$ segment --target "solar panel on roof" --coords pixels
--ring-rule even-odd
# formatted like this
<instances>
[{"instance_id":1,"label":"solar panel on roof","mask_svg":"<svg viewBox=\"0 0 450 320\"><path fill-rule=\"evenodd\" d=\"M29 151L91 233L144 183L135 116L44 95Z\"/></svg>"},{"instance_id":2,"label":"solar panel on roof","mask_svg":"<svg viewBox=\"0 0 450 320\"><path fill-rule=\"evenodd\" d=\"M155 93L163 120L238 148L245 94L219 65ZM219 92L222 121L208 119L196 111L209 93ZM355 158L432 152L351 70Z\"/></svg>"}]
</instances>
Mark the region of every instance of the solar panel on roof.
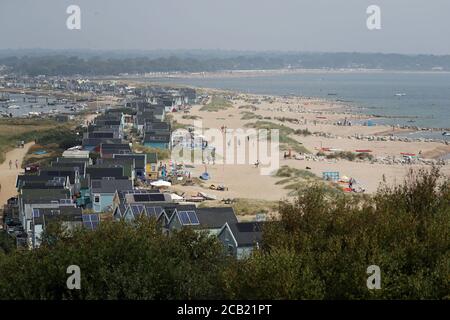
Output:
<instances>
[{"instance_id":1,"label":"solar panel on roof","mask_svg":"<svg viewBox=\"0 0 450 320\"><path fill-rule=\"evenodd\" d=\"M145 209L147 215L154 215L156 214L156 210L155 207L148 207L148 205Z\"/></svg>"},{"instance_id":2,"label":"solar panel on roof","mask_svg":"<svg viewBox=\"0 0 450 320\"><path fill-rule=\"evenodd\" d=\"M135 194L134 196L134 200L140 202L144 202L149 201L149 195L147 194Z\"/></svg>"},{"instance_id":3,"label":"solar panel on roof","mask_svg":"<svg viewBox=\"0 0 450 320\"><path fill-rule=\"evenodd\" d=\"M187 212L183 211L182 211L178 213L179 218L181 223L184 225L189 225L190 223L189 216L188 218Z\"/></svg>"},{"instance_id":4,"label":"solar panel on roof","mask_svg":"<svg viewBox=\"0 0 450 320\"><path fill-rule=\"evenodd\" d=\"M143 211L144 207L141 205L135 205L131 206L131 207L133 214L141 214Z\"/></svg>"},{"instance_id":5,"label":"solar panel on roof","mask_svg":"<svg viewBox=\"0 0 450 320\"><path fill-rule=\"evenodd\" d=\"M181 223L184 225L198 225L199 223L199 221L197 215L195 211L190 210L188 211L179 211L178 214L180 218Z\"/></svg>"},{"instance_id":6,"label":"solar panel on roof","mask_svg":"<svg viewBox=\"0 0 450 320\"><path fill-rule=\"evenodd\" d=\"M151 194L149 195L152 202L153 201L164 201L165 199L164 195L162 194Z\"/></svg>"},{"instance_id":7,"label":"solar panel on roof","mask_svg":"<svg viewBox=\"0 0 450 320\"><path fill-rule=\"evenodd\" d=\"M159 216L163 210L161 207L147 206L145 208L147 216L152 217L158 218Z\"/></svg>"},{"instance_id":8,"label":"solar panel on roof","mask_svg":"<svg viewBox=\"0 0 450 320\"><path fill-rule=\"evenodd\" d=\"M199 221L196 213L194 212L196 211L187 211L188 216L192 225L198 225L199 223Z\"/></svg>"},{"instance_id":9,"label":"solar panel on roof","mask_svg":"<svg viewBox=\"0 0 450 320\"><path fill-rule=\"evenodd\" d=\"M164 195L163 194L159 194L155 193L157 194L135 194L134 196L134 200L137 202L143 202L160 201L164 201L165 199Z\"/></svg>"},{"instance_id":10,"label":"solar panel on roof","mask_svg":"<svg viewBox=\"0 0 450 320\"><path fill-rule=\"evenodd\" d=\"M90 230L94 230L98 227L100 220L99 221L99 216L96 214L85 214L83 215L82 216L83 226L88 229Z\"/></svg>"}]
</instances>

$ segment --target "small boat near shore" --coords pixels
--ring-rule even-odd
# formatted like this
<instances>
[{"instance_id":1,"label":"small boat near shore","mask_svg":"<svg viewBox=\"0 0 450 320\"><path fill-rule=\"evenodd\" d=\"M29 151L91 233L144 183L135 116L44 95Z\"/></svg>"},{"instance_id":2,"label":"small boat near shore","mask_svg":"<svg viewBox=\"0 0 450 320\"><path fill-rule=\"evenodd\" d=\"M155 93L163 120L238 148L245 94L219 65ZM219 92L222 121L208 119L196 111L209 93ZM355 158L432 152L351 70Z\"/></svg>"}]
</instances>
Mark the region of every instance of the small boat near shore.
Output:
<instances>
[{"instance_id":1,"label":"small boat near shore","mask_svg":"<svg viewBox=\"0 0 450 320\"><path fill-rule=\"evenodd\" d=\"M442 136L450 136L450 132L444 132L443 131Z\"/></svg>"},{"instance_id":2,"label":"small boat near shore","mask_svg":"<svg viewBox=\"0 0 450 320\"><path fill-rule=\"evenodd\" d=\"M16 105L12 105L7 108L9 109L20 109L20 106Z\"/></svg>"},{"instance_id":3,"label":"small boat near shore","mask_svg":"<svg viewBox=\"0 0 450 320\"><path fill-rule=\"evenodd\" d=\"M395 96L400 97L406 96L406 93L395 93Z\"/></svg>"},{"instance_id":4,"label":"small boat near shore","mask_svg":"<svg viewBox=\"0 0 450 320\"><path fill-rule=\"evenodd\" d=\"M5 94L3 93L0 97L0 102L6 102L10 101L10 99L9 94Z\"/></svg>"}]
</instances>

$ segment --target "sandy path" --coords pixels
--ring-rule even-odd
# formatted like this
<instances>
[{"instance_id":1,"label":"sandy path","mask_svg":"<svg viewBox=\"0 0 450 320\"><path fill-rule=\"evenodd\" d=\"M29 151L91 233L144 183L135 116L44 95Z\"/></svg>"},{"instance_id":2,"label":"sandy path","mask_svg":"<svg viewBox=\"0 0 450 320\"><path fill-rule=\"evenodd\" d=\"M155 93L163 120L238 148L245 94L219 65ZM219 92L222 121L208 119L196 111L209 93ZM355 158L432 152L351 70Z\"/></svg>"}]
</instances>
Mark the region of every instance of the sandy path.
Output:
<instances>
[{"instance_id":1,"label":"sandy path","mask_svg":"<svg viewBox=\"0 0 450 320\"><path fill-rule=\"evenodd\" d=\"M24 171L21 167L22 162L24 157L27 153L29 149L35 142L31 142L26 144L24 148L17 148L10 151L6 153L6 160L0 166L0 182L1 186L0 195L0 205L2 208L4 204L6 204L7 200L17 194L16 187L15 189L16 178L18 174ZM19 169L15 169L15 162L17 158L19 165ZM10 159L12 162L12 169L9 168L9 163Z\"/></svg>"}]
</instances>

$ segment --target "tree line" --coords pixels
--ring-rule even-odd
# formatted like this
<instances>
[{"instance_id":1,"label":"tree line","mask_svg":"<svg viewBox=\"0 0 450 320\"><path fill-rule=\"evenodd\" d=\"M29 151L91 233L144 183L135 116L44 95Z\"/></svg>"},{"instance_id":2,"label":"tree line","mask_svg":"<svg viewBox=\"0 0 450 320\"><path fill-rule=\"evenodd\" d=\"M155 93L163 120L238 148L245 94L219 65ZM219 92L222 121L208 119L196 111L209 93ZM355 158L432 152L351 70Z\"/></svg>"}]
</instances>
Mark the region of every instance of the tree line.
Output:
<instances>
[{"instance_id":1,"label":"tree line","mask_svg":"<svg viewBox=\"0 0 450 320\"><path fill-rule=\"evenodd\" d=\"M209 72L227 70L252 70L292 68L318 69L329 68L333 69L344 68L355 68L418 71L431 70L436 67L442 70L450 70L450 56L418 55L387 54L371 53L252 53L244 54L240 53L223 55L217 54L187 54L156 56L133 56L105 54L101 55L90 55L63 53L48 53L40 55L28 55L0 56L0 66L4 64L9 72L21 75L35 76L39 75L58 76L84 75L89 76L98 75L141 74L151 72Z\"/></svg>"}]
</instances>

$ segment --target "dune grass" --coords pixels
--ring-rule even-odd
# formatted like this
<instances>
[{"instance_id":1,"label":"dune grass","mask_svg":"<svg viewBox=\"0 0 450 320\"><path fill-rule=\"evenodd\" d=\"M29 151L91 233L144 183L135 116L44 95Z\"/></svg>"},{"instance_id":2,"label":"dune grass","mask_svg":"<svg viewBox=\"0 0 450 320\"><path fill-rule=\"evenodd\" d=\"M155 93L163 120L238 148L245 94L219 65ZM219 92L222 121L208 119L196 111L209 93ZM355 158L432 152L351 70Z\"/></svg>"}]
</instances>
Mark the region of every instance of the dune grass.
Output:
<instances>
[{"instance_id":1,"label":"dune grass","mask_svg":"<svg viewBox=\"0 0 450 320\"><path fill-rule=\"evenodd\" d=\"M259 119L263 119L263 117L252 112L246 111L244 111L240 113L242 114L241 120L246 120Z\"/></svg>"},{"instance_id":2,"label":"dune grass","mask_svg":"<svg viewBox=\"0 0 450 320\"><path fill-rule=\"evenodd\" d=\"M317 176L311 172L306 170L294 168L287 166L283 166L273 174L274 177L285 178L276 182L276 185L284 185L284 189L291 190L288 195L292 196L296 194L301 191L304 191L313 186L317 186L323 189L326 194L336 194L342 192L342 188L336 183L328 182L324 181Z\"/></svg>"},{"instance_id":3,"label":"dune grass","mask_svg":"<svg viewBox=\"0 0 450 320\"><path fill-rule=\"evenodd\" d=\"M202 119L202 117L195 115L184 115L183 114L182 119L191 120L195 120Z\"/></svg>"},{"instance_id":4,"label":"dune grass","mask_svg":"<svg viewBox=\"0 0 450 320\"><path fill-rule=\"evenodd\" d=\"M63 124L47 119L0 119L0 162L3 162L5 158L5 153L17 146L20 141L28 142L41 139L43 136L50 143L54 140L52 136L59 136L60 133L66 132L73 127L73 123L67 123Z\"/></svg>"},{"instance_id":5,"label":"dune grass","mask_svg":"<svg viewBox=\"0 0 450 320\"><path fill-rule=\"evenodd\" d=\"M253 123L249 123L244 126L255 129L278 130L279 132L279 141L281 150L284 151L291 149L299 153L310 153L309 150L304 147L301 143L290 136L290 135L295 134L295 130L289 127L268 121L263 120L259 120ZM270 139L270 135L268 135L268 139Z\"/></svg>"},{"instance_id":6,"label":"dune grass","mask_svg":"<svg viewBox=\"0 0 450 320\"><path fill-rule=\"evenodd\" d=\"M216 95L212 96L211 101L202 107L201 106L200 111L216 112L230 108L233 106L231 102L224 97L220 95Z\"/></svg>"}]
</instances>

